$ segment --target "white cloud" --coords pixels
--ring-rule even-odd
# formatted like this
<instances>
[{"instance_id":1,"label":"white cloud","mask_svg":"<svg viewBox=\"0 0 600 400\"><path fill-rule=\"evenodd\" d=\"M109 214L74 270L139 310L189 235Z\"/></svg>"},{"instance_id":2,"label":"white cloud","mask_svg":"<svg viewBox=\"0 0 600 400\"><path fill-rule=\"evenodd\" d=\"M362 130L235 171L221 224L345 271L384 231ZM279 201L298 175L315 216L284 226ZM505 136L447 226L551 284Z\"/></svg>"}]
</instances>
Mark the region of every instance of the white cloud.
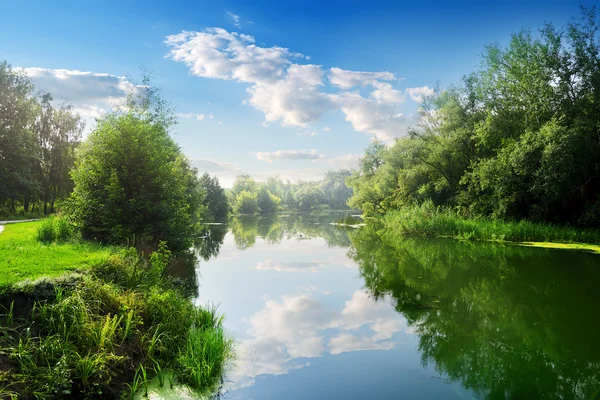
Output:
<instances>
[{"instance_id":1,"label":"white cloud","mask_svg":"<svg viewBox=\"0 0 600 400\"><path fill-rule=\"evenodd\" d=\"M325 127L320 130L323 132L329 132L332 130L328 127Z\"/></svg>"},{"instance_id":2,"label":"white cloud","mask_svg":"<svg viewBox=\"0 0 600 400\"><path fill-rule=\"evenodd\" d=\"M271 163L275 160L317 160L324 157L322 154L318 154L314 148L310 150L278 150L274 152L259 152L255 153L257 159L263 161Z\"/></svg>"},{"instance_id":3,"label":"white cloud","mask_svg":"<svg viewBox=\"0 0 600 400\"><path fill-rule=\"evenodd\" d=\"M361 96L357 93L349 93L347 92L340 95L335 95L334 99L345 115L345 119L352 124L353 128L358 131L372 134L379 139L385 141L391 141L396 137L400 137L406 135L408 128L418 122L418 118L411 118L407 119L402 113L398 113L397 107L392 104L383 104L373 99L367 99Z\"/></svg>"},{"instance_id":4,"label":"white cloud","mask_svg":"<svg viewBox=\"0 0 600 400\"><path fill-rule=\"evenodd\" d=\"M380 80L387 81L396 80L397 78L391 72L367 72L346 70L335 67L330 69L329 80L333 85L343 89L349 89L355 86L363 86L372 85Z\"/></svg>"},{"instance_id":5,"label":"white cloud","mask_svg":"<svg viewBox=\"0 0 600 400\"><path fill-rule=\"evenodd\" d=\"M359 162L361 155L351 154L344 155L327 159L328 164L335 167L337 169L355 169L359 167Z\"/></svg>"},{"instance_id":6,"label":"white cloud","mask_svg":"<svg viewBox=\"0 0 600 400\"><path fill-rule=\"evenodd\" d=\"M141 88L128 81L126 77L113 75L104 73L86 72L75 70L35 68L23 68L24 71L34 84L36 89L51 93L55 101L66 101L72 104L74 111L87 118L98 118L115 107L124 106L128 94Z\"/></svg>"},{"instance_id":7,"label":"white cloud","mask_svg":"<svg viewBox=\"0 0 600 400\"><path fill-rule=\"evenodd\" d=\"M204 114L190 113L178 113L177 116L181 118L185 118L187 119L194 118L199 121L206 119Z\"/></svg>"},{"instance_id":8,"label":"white cloud","mask_svg":"<svg viewBox=\"0 0 600 400\"><path fill-rule=\"evenodd\" d=\"M282 272L316 272L320 269L324 268L323 264L316 261L306 262L297 261L285 262L278 261L271 259L260 262L256 264L256 270L272 270Z\"/></svg>"},{"instance_id":9,"label":"white cloud","mask_svg":"<svg viewBox=\"0 0 600 400\"><path fill-rule=\"evenodd\" d=\"M240 16L233 13L229 11L227 11L227 15L233 20L233 25L241 29L242 25L241 24Z\"/></svg>"},{"instance_id":10,"label":"white cloud","mask_svg":"<svg viewBox=\"0 0 600 400\"><path fill-rule=\"evenodd\" d=\"M407 88L406 91L412 100L418 103L424 102L423 101L425 97L433 96L435 92L434 89L430 88L427 86L422 86L424 87Z\"/></svg>"},{"instance_id":11,"label":"white cloud","mask_svg":"<svg viewBox=\"0 0 600 400\"><path fill-rule=\"evenodd\" d=\"M406 133L408 120L400 116L399 104L404 102L406 95L389 82L400 80L391 72L371 72L346 70L336 67L325 71L320 65L296 63L296 60L307 57L278 46L266 47L256 46L254 37L235 32L231 33L221 28L209 28L200 32L185 31L166 37L166 43L171 49L167 57L187 65L193 75L206 78L233 80L249 84L247 91L249 98L244 104L248 104L265 114L264 126L272 122L279 122L284 126L298 126L305 127L319 120L323 114L336 109L341 109L355 130L371 134L383 140L389 141ZM372 90L366 98L357 92L348 92L352 87L368 87ZM330 84L343 91L331 93L325 89L325 75ZM308 128L307 132L317 132Z\"/></svg>"}]
</instances>

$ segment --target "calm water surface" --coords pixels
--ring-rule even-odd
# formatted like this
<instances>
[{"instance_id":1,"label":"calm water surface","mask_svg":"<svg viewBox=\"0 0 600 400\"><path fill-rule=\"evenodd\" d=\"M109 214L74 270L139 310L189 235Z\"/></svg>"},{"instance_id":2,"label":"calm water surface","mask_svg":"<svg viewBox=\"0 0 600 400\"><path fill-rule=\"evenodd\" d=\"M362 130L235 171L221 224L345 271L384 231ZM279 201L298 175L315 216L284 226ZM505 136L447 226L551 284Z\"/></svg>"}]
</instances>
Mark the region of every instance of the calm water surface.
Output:
<instances>
[{"instance_id":1,"label":"calm water surface","mask_svg":"<svg viewBox=\"0 0 600 400\"><path fill-rule=\"evenodd\" d=\"M230 364L222 394L223 399L461 399L484 398L596 398L600 387L600 256L585 253L443 240L403 239L391 237L372 225L355 229L331 225L340 215L319 216L305 215L232 220L227 226L210 225L197 247L202 259L197 268L199 288L197 304L216 303L227 318L225 328L236 341L236 360Z\"/></svg>"}]
</instances>

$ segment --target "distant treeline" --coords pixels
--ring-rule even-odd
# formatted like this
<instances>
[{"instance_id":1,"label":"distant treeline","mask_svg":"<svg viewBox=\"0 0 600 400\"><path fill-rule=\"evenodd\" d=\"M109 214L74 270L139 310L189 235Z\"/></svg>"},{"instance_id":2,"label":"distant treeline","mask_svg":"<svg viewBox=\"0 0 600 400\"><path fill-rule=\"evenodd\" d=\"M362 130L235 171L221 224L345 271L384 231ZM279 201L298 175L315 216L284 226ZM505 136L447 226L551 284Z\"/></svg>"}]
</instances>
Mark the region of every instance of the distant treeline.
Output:
<instances>
[{"instance_id":1,"label":"distant treeline","mask_svg":"<svg viewBox=\"0 0 600 400\"><path fill-rule=\"evenodd\" d=\"M297 211L306 211L324 209L346 209L348 200L352 194L352 189L347 186L345 180L353 174L348 170L326 171L325 177L321 181L309 182L300 181L293 183L289 181L284 182L277 177L270 177L264 182L258 182L248 175L239 175L228 193L229 203L234 214L269 214L280 210Z\"/></svg>"},{"instance_id":2,"label":"distant treeline","mask_svg":"<svg viewBox=\"0 0 600 400\"><path fill-rule=\"evenodd\" d=\"M598 12L584 9L582 18L559 30L549 23L536 33L525 30L513 35L508 46L492 45L486 47L479 70L464 77L461 83L445 90L439 90L422 104L422 123L388 148L376 141L368 148L359 169L347 182L355 191L348 204L371 214L378 214L426 202L447 208L466 216L480 215L508 219L522 219L583 226L600 226L600 43L598 33Z\"/></svg>"},{"instance_id":3,"label":"distant treeline","mask_svg":"<svg viewBox=\"0 0 600 400\"><path fill-rule=\"evenodd\" d=\"M34 86L24 73L14 69L5 62L0 62L0 215L14 214L15 211L53 213L57 200L69 194L73 187L69 173L75 162L75 149L79 144L84 124L68 103L56 108L52 103L52 94L35 92Z\"/></svg>"}]
</instances>

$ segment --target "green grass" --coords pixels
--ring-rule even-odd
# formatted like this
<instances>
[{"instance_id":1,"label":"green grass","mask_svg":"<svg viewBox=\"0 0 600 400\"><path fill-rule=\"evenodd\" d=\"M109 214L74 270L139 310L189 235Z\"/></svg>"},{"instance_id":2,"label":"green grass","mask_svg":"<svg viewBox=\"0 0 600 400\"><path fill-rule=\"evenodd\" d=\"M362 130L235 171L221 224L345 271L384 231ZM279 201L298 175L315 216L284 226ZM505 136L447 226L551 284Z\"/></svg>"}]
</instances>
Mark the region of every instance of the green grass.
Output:
<instances>
[{"instance_id":1,"label":"green grass","mask_svg":"<svg viewBox=\"0 0 600 400\"><path fill-rule=\"evenodd\" d=\"M225 362L231 357L232 343L223 333L223 317L218 316L215 308L197 308L165 273L170 260L170 253L163 244L148 258L139 258L135 249L123 250L108 257L104 262L68 281L63 278L47 279L13 286L10 292L0 298L0 398L64 398L85 399L108 398L131 398L148 393L148 383L156 377L160 386L172 385L176 381L200 391L212 389L218 384Z\"/></svg>"},{"instance_id":2,"label":"green grass","mask_svg":"<svg viewBox=\"0 0 600 400\"><path fill-rule=\"evenodd\" d=\"M402 209L390 212L384 216L383 220L389 230L393 233L408 236L428 237L443 236L466 240L480 240L526 242L544 242L581 243L596 244L600 244L600 231L591 229L583 229L565 226L559 226L522 220L523 221L506 221L481 217L466 218L451 210L434 206L429 202L419 206L403 207Z\"/></svg>"},{"instance_id":3,"label":"green grass","mask_svg":"<svg viewBox=\"0 0 600 400\"><path fill-rule=\"evenodd\" d=\"M85 242L68 242L44 244L36 239L38 229L45 221L37 221L24 223L8 224L4 226L4 230L0 235L0 294L11 285L25 279L36 279L43 276L54 277L76 270L85 269L104 262L114 250L95 243Z\"/></svg>"}]
</instances>

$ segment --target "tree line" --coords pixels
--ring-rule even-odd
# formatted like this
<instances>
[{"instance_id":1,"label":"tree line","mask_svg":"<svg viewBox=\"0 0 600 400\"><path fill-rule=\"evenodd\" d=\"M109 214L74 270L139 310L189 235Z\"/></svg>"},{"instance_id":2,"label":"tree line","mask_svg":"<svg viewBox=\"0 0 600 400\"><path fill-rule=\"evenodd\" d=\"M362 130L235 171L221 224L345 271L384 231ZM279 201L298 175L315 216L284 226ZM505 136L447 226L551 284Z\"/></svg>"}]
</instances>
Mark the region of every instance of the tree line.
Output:
<instances>
[{"instance_id":1,"label":"tree line","mask_svg":"<svg viewBox=\"0 0 600 400\"><path fill-rule=\"evenodd\" d=\"M481 215L509 219L520 219L591 226L600 226L600 44L598 36L598 14L595 9L583 9L582 17L560 29L548 24L535 34L527 29L512 35L508 46L492 45L485 48L480 69L462 78L460 83L445 90L438 90L421 106L422 123L388 148L379 142L372 143L366 151L359 168L347 181L355 191L348 204L371 214L380 214L406 206L428 202L455 210L466 215Z\"/></svg>"},{"instance_id":2,"label":"tree line","mask_svg":"<svg viewBox=\"0 0 600 400\"><path fill-rule=\"evenodd\" d=\"M70 193L73 187L69 174L75 159L75 151L80 142L84 124L69 104L53 105L52 95L48 93L36 92L32 83L23 72L12 68L7 62L0 62L0 216L13 214L18 210L48 214L54 212L57 201Z\"/></svg>"},{"instance_id":3,"label":"tree line","mask_svg":"<svg viewBox=\"0 0 600 400\"><path fill-rule=\"evenodd\" d=\"M329 170L321 181L298 181L293 183L288 180L284 182L278 177L270 177L264 182L259 182L247 175L241 175L237 177L232 187L228 192L229 205L235 214L270 214L280 210L295 211L305 211L329 209L348 209L347 201L352 194L352 189L346 185L346 179L351 176L351 170Z\"/></svg>"}]
</instances>

